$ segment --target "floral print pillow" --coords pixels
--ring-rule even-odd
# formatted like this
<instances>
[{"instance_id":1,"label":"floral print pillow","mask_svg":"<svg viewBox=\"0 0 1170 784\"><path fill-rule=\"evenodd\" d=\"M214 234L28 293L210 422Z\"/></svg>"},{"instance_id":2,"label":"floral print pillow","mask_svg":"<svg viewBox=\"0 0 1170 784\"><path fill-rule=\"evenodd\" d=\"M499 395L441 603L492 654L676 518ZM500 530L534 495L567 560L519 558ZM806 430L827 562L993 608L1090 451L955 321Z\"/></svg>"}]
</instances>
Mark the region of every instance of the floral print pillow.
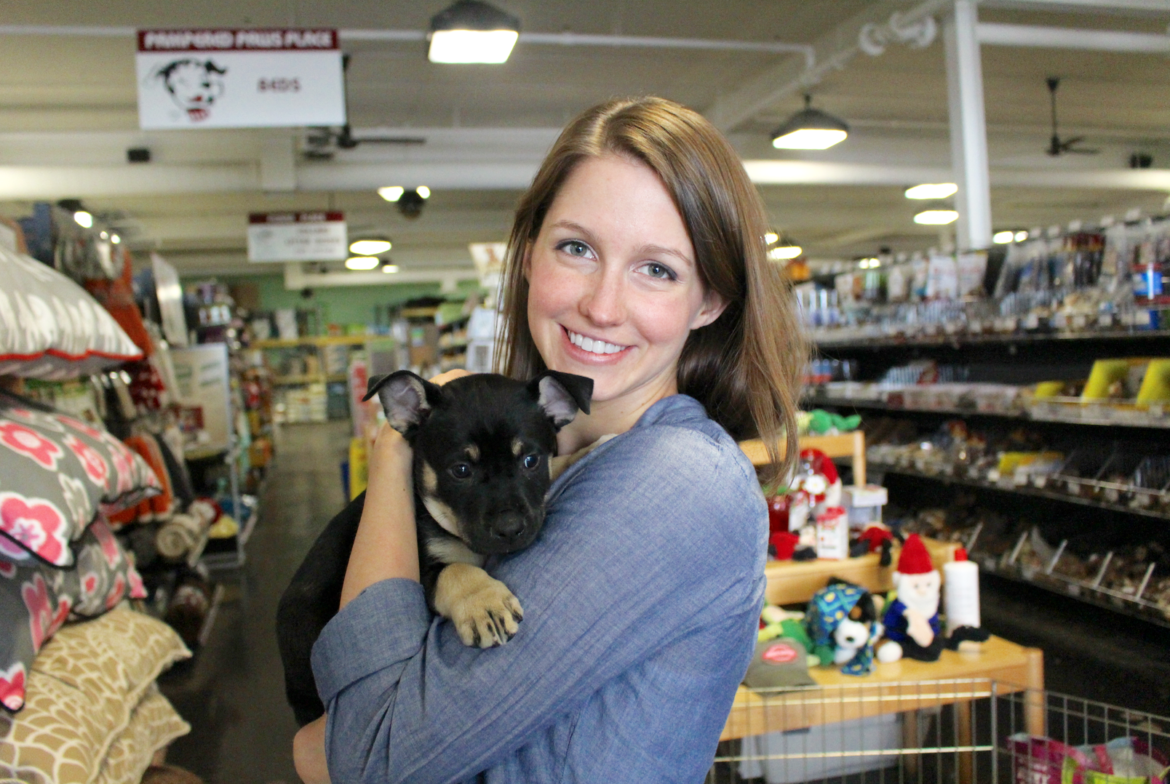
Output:
<instances>
[{"instance_id":1,"label":"floral print pillow","mask_svg":"<svg viewBox=\"0 0 1170 784\"><path fill-rule=\"evenodd\" d=\"M38 409L4 398L0 407L0 561L23 562L35 558L55 567L72 567L74 554L69 545L78 539L99 513L112 514L161 492L160 482L143 459L110 434L63 414Z\"/></svg>"},{"instance_id":2,"label":"floral print pillow","mask_svg":"<svg viewBox=\"0 0 1170 784\"><path fill-rule=\"evenodd\" d=\"M99 516L70 548L76 568L67 570L55 568L33 561L23 565L0 559L0 658L0 704L13 712L24 705L24 690L29 669L42 645L68 620L93 618L112 609L125 598L145 598L146 594L141 578L118 543L105 519Z\"/></svg>"}]
</instances>

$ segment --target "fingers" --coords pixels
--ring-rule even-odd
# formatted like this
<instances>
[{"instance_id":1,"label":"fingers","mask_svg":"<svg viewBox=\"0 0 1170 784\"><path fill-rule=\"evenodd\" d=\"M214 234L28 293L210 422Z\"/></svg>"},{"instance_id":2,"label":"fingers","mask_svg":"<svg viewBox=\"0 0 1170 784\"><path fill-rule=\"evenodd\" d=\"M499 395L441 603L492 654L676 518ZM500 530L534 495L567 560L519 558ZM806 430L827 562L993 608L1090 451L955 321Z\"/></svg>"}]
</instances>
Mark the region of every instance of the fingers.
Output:
<instances>
[{"instance_id":1,"label":"fingers","mask_svg":"<svg viewBox=\"0 0 1170 784\"><path fill-rule=\"evenodd\" d=\"M453 369L442 373L430 379L431 382L441 386L455 379L470 375L472 374L464 369Z\"/></svg>"}]
</instances>

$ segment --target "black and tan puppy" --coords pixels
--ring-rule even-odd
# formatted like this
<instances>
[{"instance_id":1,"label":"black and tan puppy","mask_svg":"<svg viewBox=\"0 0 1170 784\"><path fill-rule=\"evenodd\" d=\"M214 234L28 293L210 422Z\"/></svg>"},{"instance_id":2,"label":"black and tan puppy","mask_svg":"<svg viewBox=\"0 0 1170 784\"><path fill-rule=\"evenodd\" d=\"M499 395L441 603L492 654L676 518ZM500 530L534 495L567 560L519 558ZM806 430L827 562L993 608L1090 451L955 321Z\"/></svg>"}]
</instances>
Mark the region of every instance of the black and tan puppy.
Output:
<instances>
[{"instance_id":1,"label":"black and tan puppy","mask_svg":"<svg viewBox=\"0 0 1170 784\"><path fill-rule=\"evenodd\" d=\"M556 432L582 411L589 413L592 379L550 371L525 384L493 373L461 377L439 387L406 370L370 380L367 398L378 394L390 425L411 443L421 580L429 607L451 621L465 645L487 647L502 644L514 635L524 614L520 603L507 587L481 569L486 556L516 552L530 545L540 532L545 516L544 498L553 478L584 453L556 458ZM285 672L287 697L301 726L324 714L311 669L311 647L326 624L338 610L343 580L365 501L364 492L336 516L319 536L282 597L277 616L278 641Z\"/></svg>"}]
</instances>

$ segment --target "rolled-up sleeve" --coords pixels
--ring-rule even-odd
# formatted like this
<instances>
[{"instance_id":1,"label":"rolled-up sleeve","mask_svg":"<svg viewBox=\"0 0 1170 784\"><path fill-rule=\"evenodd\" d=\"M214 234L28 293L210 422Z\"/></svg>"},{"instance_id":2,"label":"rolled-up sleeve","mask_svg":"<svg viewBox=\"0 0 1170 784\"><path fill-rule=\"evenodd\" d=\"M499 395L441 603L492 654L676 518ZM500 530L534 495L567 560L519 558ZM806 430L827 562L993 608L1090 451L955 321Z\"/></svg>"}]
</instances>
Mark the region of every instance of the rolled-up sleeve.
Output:
<instances>
[{"instance_id":1,"label":"rolled-up sleeve","mask_svg":"<svg viewBox=\"0 0 1170 784\"><path fill-rule=\"evenodd\" d=\"M501 560L491 571L515 593L526 612L518 634L504 646L486 650L463 647L450 623L430 617L420 585L393 579L370 586L330 622L313 649L313 666L322 700L328 705L327 753L333 782L431 782L467 780L520 748L536 734L583 705L601 686L674 641L758 604L766 514L759 491L738 450L689 429L661 427L632 431L598 449L555 486L544 532L532 548Z\"/></svg>"}]
</instances>

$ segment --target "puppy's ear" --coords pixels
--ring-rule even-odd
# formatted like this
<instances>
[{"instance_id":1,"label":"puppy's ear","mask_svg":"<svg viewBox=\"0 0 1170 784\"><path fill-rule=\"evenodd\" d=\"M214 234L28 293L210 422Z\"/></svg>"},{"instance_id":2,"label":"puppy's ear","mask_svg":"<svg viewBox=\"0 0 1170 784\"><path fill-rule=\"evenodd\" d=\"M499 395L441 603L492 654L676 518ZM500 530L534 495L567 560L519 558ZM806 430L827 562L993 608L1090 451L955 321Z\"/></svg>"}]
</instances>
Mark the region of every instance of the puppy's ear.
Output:
<instances>
[{"instance_id":1,"label":"puppy's ear","mask_svg":"<svg viewBox=\"0 0 1170 784\"><path fill-rule=\"evenodd\" d=\"M547 370L528 384L528 389L549 418L557 430L571 422L579 411L589 414L593 384L593 380L587 377Z\"/></svg>"},{"instance_id":2,"label":"puppy's ear","mask_svg":"<svg viewBox=\"0 0 1170 784\"><path fill-rule=\"evenodd\" d=\"M402 370L385 376L376 376L369 379L367 394L362 400L369 400L374 394L378 395L390 426L404 435L425 421L432 407L441 394L440 388L409 371Z\"/></svg>"}]
</instances>

